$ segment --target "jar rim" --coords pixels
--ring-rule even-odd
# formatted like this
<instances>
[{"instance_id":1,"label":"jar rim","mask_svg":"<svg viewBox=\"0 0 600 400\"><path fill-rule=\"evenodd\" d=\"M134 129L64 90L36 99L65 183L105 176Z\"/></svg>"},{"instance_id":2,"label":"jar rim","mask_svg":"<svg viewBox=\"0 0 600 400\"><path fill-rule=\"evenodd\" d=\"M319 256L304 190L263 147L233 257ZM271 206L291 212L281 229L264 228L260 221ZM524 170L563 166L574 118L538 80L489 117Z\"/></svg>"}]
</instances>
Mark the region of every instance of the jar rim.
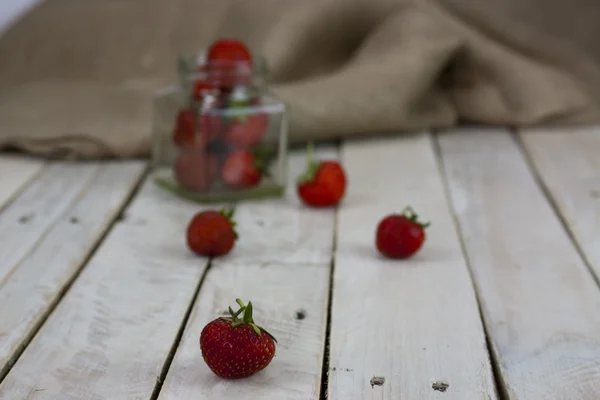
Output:
<instances>
[{"instance_id":1,"label":"jar rim","mask_svg":"<svg viewBox=\"0 0 600 400\"><path fill-rule=\"evenodd\" d=\"M254 79L265 79L267 75L267 70L266 61L262 55L256 54L251 61L240 60L238 61L215 61L207 62L206 57L207 49L197 53L184 55L180 53L177 58L177 67L180 78L184 80L189 80L208 79L215 76L219 78L224 78L245 76Z\"/></svg>"}]
</instances>

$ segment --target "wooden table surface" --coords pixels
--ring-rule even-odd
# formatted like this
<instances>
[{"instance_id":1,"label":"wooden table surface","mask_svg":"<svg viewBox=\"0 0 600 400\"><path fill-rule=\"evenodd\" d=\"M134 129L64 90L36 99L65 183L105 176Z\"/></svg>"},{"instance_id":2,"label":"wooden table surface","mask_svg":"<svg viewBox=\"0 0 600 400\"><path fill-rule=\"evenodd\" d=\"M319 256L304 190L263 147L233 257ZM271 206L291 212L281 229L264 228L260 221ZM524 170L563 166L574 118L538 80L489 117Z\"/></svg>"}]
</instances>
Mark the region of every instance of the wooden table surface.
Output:
<instances>
[{"instance_id":1,"label":"wooden table surface","mask_svg":"<svg viewBox=\"0 0 600 400\"><path fill-rule=\"evenodd\" d=\"M204 207L172 196L147 179L145 162L49 162L2 154L0 161L0 400L298 399L371 399L400 400L453 399L594 400L600 398L600 293L597 278L600 273L600 128L512 132L501 129L460 128L449 132L391 136L318 147L319 156L342 159L350 181L345 201L338 209L312 210L301 206L292 186L284 199L240 203L236 209L240 238L231 255L212 261L192 255L185 246L184 233L190 217ZM200 356L199 335L203 325L234 303L236 297L253 300L257 319L279 339L275 360L263 371L245 380L225 381L212 374ZM374 248L374 228L383 214L398 212L409 203L431 224L424 248L413 259L394 261L381 258ZM294 178L304 167L304 153L293 152L289 170Z\"/></svg>"}]
</instances>

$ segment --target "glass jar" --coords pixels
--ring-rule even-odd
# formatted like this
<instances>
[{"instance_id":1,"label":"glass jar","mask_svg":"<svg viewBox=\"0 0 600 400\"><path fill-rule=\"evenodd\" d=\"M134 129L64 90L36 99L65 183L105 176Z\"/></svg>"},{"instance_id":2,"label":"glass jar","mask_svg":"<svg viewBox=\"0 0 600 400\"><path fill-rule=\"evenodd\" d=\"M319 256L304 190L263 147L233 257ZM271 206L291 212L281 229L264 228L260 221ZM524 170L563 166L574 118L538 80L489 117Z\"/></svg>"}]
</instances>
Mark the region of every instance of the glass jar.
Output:
<instances>
[{"instance_id":1,"label":"glass jar","mask_svg":"<svg viewBox=\"0 0 600 400\"><path fill-rule=\"evenodd\" d=\"M284 104L265 89L266 71L264 59L256 57L252 63L238 63L219 66L205 62L202 54L178 58L179 83L159 91L154 98L152 130L152 173L158 185L180 196L201 202L235 201L253 198L278 197L283 195L287 181L287 157L288 149L286 108Z\"/></svg>"}]
</instances>

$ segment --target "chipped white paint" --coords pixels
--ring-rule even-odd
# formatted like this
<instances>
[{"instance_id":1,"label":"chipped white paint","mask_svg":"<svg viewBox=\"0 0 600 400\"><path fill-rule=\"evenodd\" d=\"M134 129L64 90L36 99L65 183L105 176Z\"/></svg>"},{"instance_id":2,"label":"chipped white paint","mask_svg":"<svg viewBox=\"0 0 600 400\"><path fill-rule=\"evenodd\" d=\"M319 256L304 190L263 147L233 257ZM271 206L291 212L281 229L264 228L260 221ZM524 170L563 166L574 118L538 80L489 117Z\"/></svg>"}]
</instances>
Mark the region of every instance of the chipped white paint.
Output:
<instances>
[{"instance_id":1,"label":"chipped white paint","mask_svg":"<svg viewBox=\"0 0 600 400\"><path fill-rule=\"evenodd\" d=\"M459 187L470 194L470 205L457 215L480 298L487 328L509 399L554 399L587 400L596 398L600 390L600 317L600 293L591 274L581 259L541 190L535 181L515 141L503 130L487 130L483 132L473 129L440 136L440 143L451 194ZM565 157L558 157L557 164L566 163ZM554 159L541 162L545 169ZM572 150L555 147L556 152Z\"/></svg>"},{"instance_id":2,"label":"chipped white paint","mask_svg":"<svg viewBox=\"0 0 600 400\"><path fill-rule=\"evenodd\" d=\"M295 178L305 167L303 151L291 155L290 168L292 179L285 199L243 203L238 206L237 213L240 240L230 255L216 260L204 284L158 400L211 399L241 399L315 400L319 398L327 313L327 303L334 228L334 210L309 210L300 206L295 191ZM267 368L254 376L235 382L225 381L215 376L203 361L199 347L199 335L205 324L221 314L230 304L235 309L235 297L254 301L257 322L267 328L278 340L276 356ZM330 149L316 152L320 157L332 158L336 153ZM304 319L297 319L296 311L304 311Z\"/></svg>"},{"instance_id":3,"label":"chipped white paint","mask_svg":"<svg viewBox=\"0 0 600 400\"><path fill-rule=\"evenodd\" d=\"M20 156L13 156L4 154L0 156L0 210L16 196L42 169L44 165L43 161Z\"/></svg>"},{"instance_id":4,"label":"chipped white paint","mask_svg":"<svg viewBox=\"0 0 600 400\"><path fill-rule=\"evenodd\" d=\"M344 145L342 155L350 181L348 197L339 212L330 349L331 350L328 393L331 400L375 399L495 399L496 395L483 330L473 289L444 191L430 137L420 135L350 142ZM388 213L400 212L409 203L423 218L432 221L424 247L415 257L403 260L389 260L379 256L375 247L375 230L380 219ZM432 387L438 381L447 382L449 386L443 394Z\"/></svg>"},{"instance_id":5,"label":"chipped white paint","mask_svg":"<svg viewBox=\"0 0 600 400\"><path fill-rule=\"evenodd\" d=\"M124 221L117 223L86 267L16 363L0 386L0 399L7 400L117 400L149 399L206 264L206 260L192 255L185 246L185 226L199 207L173 197L147 181L142 190L126 213Z\"/></svg>"},{"instance_id":6,"label":"chipped white paint","mask_svg":"<svg viewBox=\"0 0 600 400\"><path fill-rule=\"evenodd\" d=\"M600 279L600 127L586 127L588 128L535 129L525 131L521 135L524 144L543 182L549 191L574 236L581 247L596 274Z\"/></svg>"},{"instance_id":7,"label":"chipped white paint","mask_svg":"<svg viewBox=\"0 0 600 400\"><path fill-rule=\"evenodd\" d=\"M27 250L27 254L12 265L3 264L4 271L13 271L0 288L0 303L9 306L0 308L0 370L6 367L9 362L27 342L50 307L56 302L65 286L73 277L115 217L138 181L145 166L140 162L76 165L56 165L30 185L28 192L19 198L17 203L7 208L0 218L0 227L13 227L13 232L18 231L13 240L0 241L0 254L9 254L17 239L36 244ZM38 224L36 212L49 207L63 214L53 213L46 223ZM30 210L23 215L30 215L29 220L16 224L23 212L21 202L28 204ZM63 191L64 197L59 198L53 190L54 186ZM75 191L65 190L65 184L74 186ZM61 184L62 179L68 180Z\"/></svg>"}]
</instances>

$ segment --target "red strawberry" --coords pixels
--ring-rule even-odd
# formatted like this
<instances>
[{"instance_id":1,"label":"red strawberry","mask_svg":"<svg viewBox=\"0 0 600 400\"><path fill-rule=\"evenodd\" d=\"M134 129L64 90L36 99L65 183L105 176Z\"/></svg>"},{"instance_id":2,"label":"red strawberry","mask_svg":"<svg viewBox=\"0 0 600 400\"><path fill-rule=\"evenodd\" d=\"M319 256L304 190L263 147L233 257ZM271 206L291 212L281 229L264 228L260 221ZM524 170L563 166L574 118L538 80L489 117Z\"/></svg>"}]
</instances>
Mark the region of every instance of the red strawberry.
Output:
<instances>
[{"instance_id":1,"label":"red strawberry","mask_svg":"<svg viewBox=\"0 0 600 400\"><path fill-rule=\"evenodd\" d=\"M250 115L241 118L234 119L227 129L225 135L225 140L236 147L243 148L249 148L259 143L265 134L268 126L269 120L267 115L263 113Z\"/></svg>"},{"instance_id":2,"label":"red strawberry","mask_svg":"<svg viewBox=\"0 0 600 400\"><path fill-rule=\"evenodd\" d=\"M256 158L254 154L246 150L237 150L229 154L223 163L221 171L221 179L228 185L235 188L248 188L256 185L261 181L263 174L263 168L262 161Z\"/></svg>"},{"instance_id":3,"label":"red strawberry","mask_svg":"<svg viewBox=\"0 0 600 400\"><path fill-rule=\"evenodd\" d=\"M208 50L207 59L208 63L219 62L236 62L243 61L251 63L252 59L251 53L244 43L234 38L222 38L215 41Z\"/></svg>"},{"instance_id":4,"label":"red strawberry","mask_svg":"<svg viewBox=\"0 0 600 400\"><path fill-rule=\"evenodd\" d=\"M184 189L195 192L202 192L208 190L218 174L218 159L214 156L208 155L204 149L200 148L190 148L180 154L174 164L173 169L176 180Z\"/></svg>"},{"instance_id":5,"label":"red strawberry","mask_svg":"<svg viewBox=\"0 0 600 400\"><path fill-rule=\"evenodd\" d=\"M376 245L378 250L384 255L390 258L406 258L411 256L417 252L422 246L426 237L425 230L431 223L422 223L418 221L418 216L410 206L407 206L401 214L396 214L388 215L379 222L376 233Z\"/></svg>"},{"instance_id":6,"label":"red strawberry","mask_svg":"<svg viewBox=\"0 0 600 400\"><path fill-rule=\"evenodd\" d=\"M213 92L213 88L210 84L210 83L203 79L199 79L195 81L193 89L193 96L194 100L200 100L205 94Z\"/></svg>"},{"instance_id":7,"label":"red strawberry","mask_svg":"<svg viewBox=\"0 0 600 400\"><path fill-rule=\"evenodd\" d=\"M192 146L196 140L194 126L194 121L195 117L194 113L190 110L182 110L177 114L176 122L173 134L173 142L178 146Z\"/></svg>"},{"instance_id":8,"label":"red strawberry","mask_svg":"<svg viewBox=\"0 0 600 400\"><path fill-rule=\"evenodd\" d=\"M201 115L199 121L199 126L195 130L196 115L192 110L186 109L180 111L177 116L176 125L173 134L173 141L177 146L182 147L199 146L204 147L208 141L218 137L221 129L221 117L206 113Z\"/></svg>"},{"instance_id":9,"label":"red strawberry","mask_svg":"<svg viewBox=\"0 0 600 400\"><path fill-rule=\"evenodd\" d=\"M218 376L227 379L237 379L247 377L267 367L275 355L276 347L276 339L262 327L256 325L252 317L253 309L251 301L247 306L239 299L235 301L240 305L240 309L236 312L229 306L229 312L232 316L218 318L208 323L203 329L200 336L200 348L204 359L210 369Z\"/></svg>"},{"instance_id":10,"label":"red strawberry","mask_svg":"<svg viewBox=\"0 0 600 400\"><path fill-rule=\"evenodd\" d=\"M211 82L214 86L227 90L231 90L236 84L244 84L249 82L252 71L252 56L248 48L239 40L227 38L223 38L214 42L207 52L207 62L210 71L209 74Z\"/></svg>"},{"instance_id":11,"label":"red strawberry","mask_svg":"<svg viewBox=\"0 0 600 400\"><path fill-rule=\"evenodd\" d=\"M341 200L345 193L347 182L344 169L340 163L332 160L315 162L313 159L313 148L312 143L308 145L307 166L305 173L299 178L297 186L297 191L300 198L305 204L314 207L325 207L337 205Z\"/></svg>"},{"instance_id":12,"label":"red strawberry","mask_svg":"<svg viewBox=\"0 0 600 400\"><path fill-rule=\"evenodd\" d=\"M231 208L230 210L220 210L222 211L209 210L200 212L194 216L188 225L186 238L189 249L198 255L207 256L220 256L229 253L232 249L237 239L237 234L234 229L236 223L232 220L234 212Z\"/></svg>"}]
</instances>

